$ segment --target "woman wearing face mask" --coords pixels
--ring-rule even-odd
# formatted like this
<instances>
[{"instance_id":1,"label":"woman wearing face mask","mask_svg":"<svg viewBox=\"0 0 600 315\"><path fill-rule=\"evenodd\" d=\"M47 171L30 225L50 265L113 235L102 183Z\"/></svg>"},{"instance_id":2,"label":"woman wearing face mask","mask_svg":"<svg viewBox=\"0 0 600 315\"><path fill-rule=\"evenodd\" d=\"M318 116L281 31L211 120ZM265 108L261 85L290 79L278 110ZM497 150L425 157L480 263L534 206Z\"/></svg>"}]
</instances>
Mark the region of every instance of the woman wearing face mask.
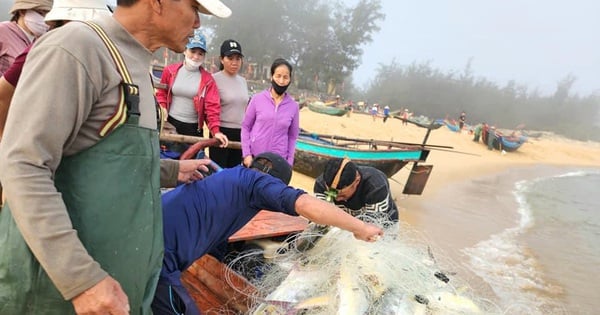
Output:
<instances>
[{"instance_id":1,"label":"woman wearing face mask","mask_svg":"<svg viewBox=\"0 0 600 315\"><path fill-rule=\"evenodd\" d=\"M242 124L241 138L242 138L243 165L250 166L255 155L268 151L274 152L284 157L289 164L293 165L296 142L299 134L299 105L286 91L292 80L292 65L285 60L280 58L274 61L271 67L271 87L253 96L248 105Z\"/></svg>"},{"instance_id":2,"label":"woman wearing face mask","mask_svg":"<svg viewBox=\"0 0 600 315\"><path fill-rule=\"evenodd\" d=\"M48 29L48 25L44 22L44 17L52 6L52 0L15 0L10 12L12 16L10 21L0 22L0 77L7 70L14 61L15 57L17 56L38 37L45 33Z\"/></svg>"},{"instance_id":3,"label":"woman wearing face mask","mask_svg":"<svg viewBox=\"0 0 600 315\"><path fill-rule=\"evenodd\" d=\"M189 40L184 53L185 58L184 62L180 62L169 65L163 70L161 82L168 88L164 89L158 88L156 92L157 99L161 107L166 109L168 122L175 127L178 134L203 137L203 128L205 121L212 136L220 141L222 148L228 145L228 139L220 130L220 114L221 110L219 92L213 76L202 67L206 51L206 38L196 29L193 36Z\"/></svg>"}]
</instances>

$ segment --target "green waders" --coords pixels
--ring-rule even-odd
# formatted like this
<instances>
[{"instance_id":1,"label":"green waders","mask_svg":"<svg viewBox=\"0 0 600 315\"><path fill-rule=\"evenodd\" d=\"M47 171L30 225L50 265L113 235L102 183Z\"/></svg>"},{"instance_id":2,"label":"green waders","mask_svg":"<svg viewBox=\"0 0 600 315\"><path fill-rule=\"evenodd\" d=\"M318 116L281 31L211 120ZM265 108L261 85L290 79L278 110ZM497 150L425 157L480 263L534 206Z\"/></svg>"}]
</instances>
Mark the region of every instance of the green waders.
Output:
<instances>
[{"instance_id":1,"label":"green waders","mask_svg":"<svg viewBox=\"0 0 600 315\"><path fill-rule=\"evenodd\" d=\"M128 297L132 314L151 314L150 307L162 263L163 245L161 204L159 182L159 147L157 131L141 128L127 123L116 129L108 136L92 147L75 155L63 159L56 173L56 185L63 196L74 228L89 254L121 285ZM0 314L74 314L72 302L64 300L28 248L14 222L7 202L0 215Z\"/></svg>"},{"instance_id":2,"label":"green waders","mask_svg":"<svg viewBox=\"0 0 600 315\"><path fill-rule=\"evenodd\" d=\"M61 193L73 226L87 251L109 275L118 281L128 297L131 314L151 314L150 307L162 265L163 245L158 131L138 126L139 114L137 87L131 84L131 78L122 63L117 62L124 81L125 101L118 106L127 105L129 115L126 122L115 129L92 147L62 160L55 174L55 185ZM62 315L75 313L71 301L65 301L29 249L14 221L7 200L0 214L0 314L50 314ZM121 56L113 49L111 53L116 62ZM114 47L113 43L105 41L108 46Z\"/></svg>"}]
</instances>

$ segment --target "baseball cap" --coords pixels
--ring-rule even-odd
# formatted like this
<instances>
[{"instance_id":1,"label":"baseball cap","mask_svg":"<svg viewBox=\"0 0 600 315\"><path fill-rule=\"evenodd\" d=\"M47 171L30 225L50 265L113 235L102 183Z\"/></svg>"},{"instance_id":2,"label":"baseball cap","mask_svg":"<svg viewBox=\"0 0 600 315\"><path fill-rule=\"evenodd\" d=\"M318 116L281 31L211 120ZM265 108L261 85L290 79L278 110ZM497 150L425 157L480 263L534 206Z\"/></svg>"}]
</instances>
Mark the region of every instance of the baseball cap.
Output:
<instances>
[{"instance_id":1,"label":"baseball cap","mask_svg":"<svg viewBox=\"0 0 600 315\"><path fill-rule=\"evenodd\" d=\"M110 15L110 11L108 9L104 0L54 0L52 8L45 17L45 21L65 20L72 21L83 21L90 20L101 15Z\"/></svg>"},{"instance_id":2,"label":"baseball cap","mask_svg":"<svg viewBox=\"0 0 600 315\"><path fill-rule=\"evenodd\" d=\"M241 45L237 41L230 39L228 39L223 42L221 46L221 56L229 56L234 54L238 54L242 56L243 57Z\"/></svg>"},{"instance_id":3,"label":"baseball cap","mask_svg":"<svg viewBox=\"0 0 600 315\"><path fill-rule=\"evenodd\" d=\"M45 11L50 11L52 7L52 0L15 0L13 5L10 10L9 14L14 14L16 11L21 10L37 9Z\"/></svg>"},{"instance_id":4,"label":"baseball cap","mask_svg":"<svg viewBox=\"0 0 600 315\"><path fill-rule=\"evenodd\" d=\"M187 49L198 48L202 49L206 52L207 51L206 46L206 39L199 29L195 29L194 31L194 35L188 39L188 43L186 46Z\"/></svg>"},{"instance_id":5,"label":"baseball cap","mask_svg":"<svg viewBox=\"0 0 600 315\"><path fill-rule=\"evenodd\" d=\"M231 9L218 0L196 0L200 5L200 12L204 14L211 15L221 18L226 18L230 16L232 12Z\"/></svg>"},{"instance_id":6,"label":"baseball cap","mask_svg":"<svg viewBox=\"0 0 600 315\"><path fill-rule=\"evenodd\" d=\"M279 155L275 153L271 152L264 152L254 157L252 164L250 167L271 175L283 181L287 186L291 180L292 172L291 167L285 159ZM264 164L261 164L261 158L272 162L270 167Z\"/></svg>"}]
</instances>

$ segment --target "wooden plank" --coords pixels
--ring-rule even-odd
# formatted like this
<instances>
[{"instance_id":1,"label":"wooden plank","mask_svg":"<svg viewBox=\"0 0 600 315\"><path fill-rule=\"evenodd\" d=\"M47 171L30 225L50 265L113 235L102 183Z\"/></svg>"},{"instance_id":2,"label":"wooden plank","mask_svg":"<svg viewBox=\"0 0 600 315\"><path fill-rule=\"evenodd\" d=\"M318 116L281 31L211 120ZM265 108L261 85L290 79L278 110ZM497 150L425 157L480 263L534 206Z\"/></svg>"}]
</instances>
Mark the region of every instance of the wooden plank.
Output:
<instances>
[{"instance_id":1,"label":"wooden plank","mask_svg":"<svg viewBox=\"0 0 600 315\"><path fill-rule=\"evenodd\" d=\"M251 303L251 298L256 296L258 292L254 286L244 278L210 255L205 255L199 259L182 274L182 282L187 289L199 308L203 314L238 314L247 312Z\"/></svg>"},{"instance_id":2,"label":"wooden plank","mask_svg":"<svg viewBox=\"0 0 600 315\"><path fill-rule=\"evenodd\" d=\"M278 236L282 236L302 231L308 226L308 220L302 217L291 216L289 215L277 212L262 210L248 223L229 238L229 242L258 239Z\"/></svg>"}]
</instances>

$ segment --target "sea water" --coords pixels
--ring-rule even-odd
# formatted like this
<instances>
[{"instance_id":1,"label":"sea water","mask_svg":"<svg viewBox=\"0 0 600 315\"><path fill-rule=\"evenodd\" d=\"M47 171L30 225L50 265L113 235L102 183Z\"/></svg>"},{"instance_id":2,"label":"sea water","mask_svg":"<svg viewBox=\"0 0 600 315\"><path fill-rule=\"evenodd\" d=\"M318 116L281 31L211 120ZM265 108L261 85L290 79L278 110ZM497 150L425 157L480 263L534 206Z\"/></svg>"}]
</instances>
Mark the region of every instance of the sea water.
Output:
<instances>
[{"instance_id":1,"label":"sea water","mask_svg":"<svg viewBox=\"0 0 600 315\"><path fill-rule=\"evenodd\" d=\"M521 179L512 184L512 198L514 198L517 215L513 226L498 232L470 247L463 249L463 253L467 256L469 269L488 283L497 297L499 306L507 314L598 314L600 310L600 169L575 170L571 169L551 174L537 175L533 178Z\"/></svg>"}]
</instances>

